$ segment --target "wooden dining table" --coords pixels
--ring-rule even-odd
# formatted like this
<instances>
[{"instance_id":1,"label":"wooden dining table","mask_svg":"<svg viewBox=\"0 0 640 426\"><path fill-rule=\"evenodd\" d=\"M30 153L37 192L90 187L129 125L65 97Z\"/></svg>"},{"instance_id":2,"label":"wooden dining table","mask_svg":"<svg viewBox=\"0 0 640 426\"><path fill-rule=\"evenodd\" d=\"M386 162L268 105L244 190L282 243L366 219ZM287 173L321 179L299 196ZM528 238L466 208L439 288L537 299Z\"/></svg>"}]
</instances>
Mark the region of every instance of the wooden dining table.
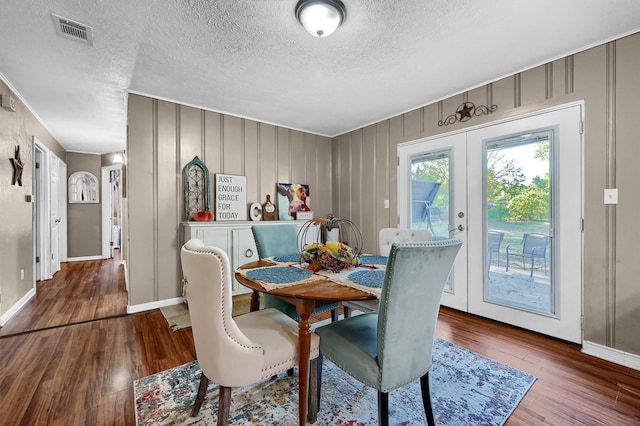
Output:
<instances>
[{"instance_id":1,"label":"wooden dining table","mask_svg":"<svg viewBox=\"0 0 640 426\"><path fill-rule=\"evenodd\" d=\"M314 275L315 279L306 283L302 281L294 285L275 288L268 290L256 280L249 278L236 270L235 275L238 282L253 290L250 306L250 311L259 310L259 293L266 293L280 297L295 306L299 317L299 333L298 337L299 349L299 422L301 426L306 424L307 410L309 422L314 423L317 417L318 407L318 399L311 400L308 407L310 353L311 335L309 319L316 307L340 301L372 300L377 298L374 294L355 288L343 285L327 279L319 279ZM246 270L275 265L270 260L259 260L240 266L238 270Z\"/></svg>"}]
</instances>

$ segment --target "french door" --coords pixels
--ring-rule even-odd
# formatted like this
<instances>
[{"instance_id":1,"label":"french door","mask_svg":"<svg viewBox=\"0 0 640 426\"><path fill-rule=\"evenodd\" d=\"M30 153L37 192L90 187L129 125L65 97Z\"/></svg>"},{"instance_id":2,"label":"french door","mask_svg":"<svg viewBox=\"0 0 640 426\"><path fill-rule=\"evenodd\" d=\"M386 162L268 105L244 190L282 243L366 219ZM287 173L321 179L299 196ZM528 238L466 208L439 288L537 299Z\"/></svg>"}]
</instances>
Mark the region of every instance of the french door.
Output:
<instances>
[{"instance_id":1,"label":"french door","mask_svg":"<svg viewBox=\"0 0 640 426\"><path fill-rule=\"evenodd\" d=\"M417 141L399 146L398 201L401 227L430 229L435 239L458 238L464 242L442 300L443 305L577 343L581 343L582 281L582 184L581 135L579 129L583 106L575 104L442 137ZM421 189L437 187L429 195Z\"/></svg>"}]
</instances>

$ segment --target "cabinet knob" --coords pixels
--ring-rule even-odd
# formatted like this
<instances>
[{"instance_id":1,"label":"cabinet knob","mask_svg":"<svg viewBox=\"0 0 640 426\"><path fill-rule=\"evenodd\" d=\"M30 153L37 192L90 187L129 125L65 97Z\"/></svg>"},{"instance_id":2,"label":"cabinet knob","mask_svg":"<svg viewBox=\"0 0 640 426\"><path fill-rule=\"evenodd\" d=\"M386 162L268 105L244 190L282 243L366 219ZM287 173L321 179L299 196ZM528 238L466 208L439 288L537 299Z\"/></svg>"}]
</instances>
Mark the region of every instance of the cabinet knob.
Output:
<instances>
[{"instance_id":1,"label":"cabinet knob","mask_svg":"<svg viewBox=\"0 0 640 426\"><path fill-rule=\"evenodd\" d=\"M252 257L254 253L252 249L247 249L245 252L245 256L248 258L251 258Z\"/></svg>"}]
</instances>

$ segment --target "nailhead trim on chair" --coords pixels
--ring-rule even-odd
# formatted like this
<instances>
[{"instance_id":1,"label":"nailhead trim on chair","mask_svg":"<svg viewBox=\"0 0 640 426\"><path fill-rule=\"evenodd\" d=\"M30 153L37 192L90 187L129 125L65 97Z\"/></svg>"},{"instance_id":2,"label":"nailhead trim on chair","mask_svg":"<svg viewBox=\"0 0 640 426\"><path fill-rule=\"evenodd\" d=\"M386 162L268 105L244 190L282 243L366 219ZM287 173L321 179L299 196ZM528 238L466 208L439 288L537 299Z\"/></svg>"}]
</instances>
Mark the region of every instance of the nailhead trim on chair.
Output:
<instances>
[{"instance_id":1,"label":"nailhead trim on chair","mask_svg":"<svg viewBox=\"0 0 640 426\"><path fill-rule=\"evenodd\" d=\"M259 345L248 346L238 341L232 336L230 334L228 330L228 325L226 321L225 301L224 296L224 292L222 292L221 297L222 308L223 318L223 324L226 335L234 342L240 346L244 348L251 349L258 349L263 347ZM196 253L213 255L215 257L222 263L222 258L215 253L209 250L205 247L194 250L189 250ZM224 272L221 272L221 277L224 283L225 276Z\"/></svg>"}]
</instances>

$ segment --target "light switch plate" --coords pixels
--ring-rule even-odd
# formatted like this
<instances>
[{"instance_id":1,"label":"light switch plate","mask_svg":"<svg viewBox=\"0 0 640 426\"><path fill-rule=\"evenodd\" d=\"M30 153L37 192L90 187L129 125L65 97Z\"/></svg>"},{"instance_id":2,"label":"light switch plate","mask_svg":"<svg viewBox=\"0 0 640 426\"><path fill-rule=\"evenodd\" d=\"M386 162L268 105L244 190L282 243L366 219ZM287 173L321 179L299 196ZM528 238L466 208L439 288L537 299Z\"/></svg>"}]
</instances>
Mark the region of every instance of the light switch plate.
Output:
<instances>
[{"instance_id":1,"label":"light switch plate","mask_svg":"<svg viewBox=\"0 0 640 426\"><path fill-rule=\"evenodd\" d=\"M618 189L616 188L610 188L608 189L604 189L604 204L617 204L618 202Z\"/></svg>"}]
</instances>

